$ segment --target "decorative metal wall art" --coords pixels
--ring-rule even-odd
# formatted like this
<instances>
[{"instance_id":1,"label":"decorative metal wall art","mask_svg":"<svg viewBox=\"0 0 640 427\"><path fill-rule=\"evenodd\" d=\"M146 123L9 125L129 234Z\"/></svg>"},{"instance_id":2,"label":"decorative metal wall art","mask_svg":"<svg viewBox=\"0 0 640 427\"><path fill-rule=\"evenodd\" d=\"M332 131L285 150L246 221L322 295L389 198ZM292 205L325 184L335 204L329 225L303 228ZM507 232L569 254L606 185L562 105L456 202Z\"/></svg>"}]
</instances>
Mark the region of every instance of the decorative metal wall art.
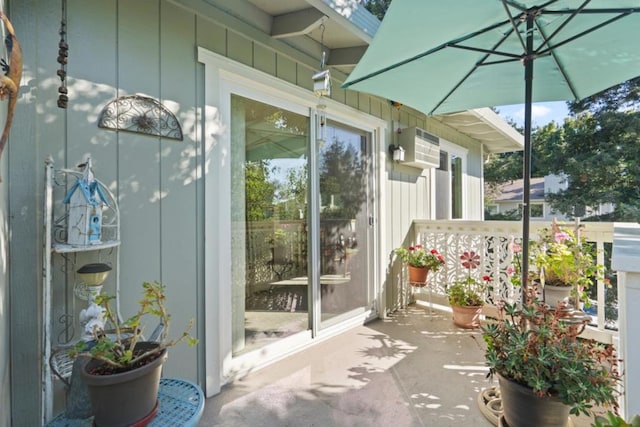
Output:
<instances>
[{"instance_id":1,"label":"decorative metal wall art","mask_svg":"<svg viewBox=\"0 0 640 427\"><path fill-rule=\"evenodd\" d=\"M152 98L138 95L130 95L120 97L108 103L101 112L98 123L98 127L108 129L125 131L179 140L183 140L183 136L180 124L174 114L165 107L158 101Z\"/></svg>"}]
</instances>

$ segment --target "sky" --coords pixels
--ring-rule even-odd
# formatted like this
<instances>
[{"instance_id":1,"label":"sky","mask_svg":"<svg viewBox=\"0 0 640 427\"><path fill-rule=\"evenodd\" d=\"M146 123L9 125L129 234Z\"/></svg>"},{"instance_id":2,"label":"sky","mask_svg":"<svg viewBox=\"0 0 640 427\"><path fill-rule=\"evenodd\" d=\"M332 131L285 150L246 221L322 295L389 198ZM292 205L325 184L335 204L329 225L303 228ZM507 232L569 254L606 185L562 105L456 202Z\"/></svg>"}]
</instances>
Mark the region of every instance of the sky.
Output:
<instances>
[{"instance_id":1,"label":"sky","mask_svg":"<svg viewBox=\"0 0 640 427\"><path fill-rule=\"evenodd\" d=\"M565 101L558 102L534 103L532 109L532 127L542 126L552 121L563 124L564 118L568 116L568 111ZM499 112L499 115L505 119L510 118L514 119L518 124L523 125L524 121L524 104L518 105L502 106L496 107Z\"/></svg>"}]
</instances>

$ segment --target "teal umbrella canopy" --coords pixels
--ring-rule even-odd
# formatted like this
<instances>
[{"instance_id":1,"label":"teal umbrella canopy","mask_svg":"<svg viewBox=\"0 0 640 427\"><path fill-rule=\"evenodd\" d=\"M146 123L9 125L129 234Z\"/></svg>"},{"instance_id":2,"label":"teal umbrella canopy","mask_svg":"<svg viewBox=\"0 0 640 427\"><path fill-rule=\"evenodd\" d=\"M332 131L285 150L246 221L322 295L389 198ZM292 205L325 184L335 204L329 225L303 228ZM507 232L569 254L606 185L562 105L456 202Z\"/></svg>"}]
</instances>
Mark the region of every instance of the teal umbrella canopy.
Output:
<instances>
[{"instance_id":1,"label":"teal umbrella canopy","mask_svg":"<svg viewBox=\"0 0 640 427\"><path fill-rule=\"evenodd\" d=\"M366 53L342 87L375 94L404 104L428 114L439 114L481 107L525 103L524 64L531 59L534 68L532 102L578 100L640 75L640 0L550 0L546 1L476 0L394 0ZM532 16L532 29L527 32L527 19ZM531 34L531 47L527 49L527 34Z\"/></svg>"},{"instance_id":2,"label":"teal umbrella canopy","mask_svg":"<svg viewBox=\"0 0 640 427\"><path fill-rule=\"evenodd\" d=\"M393 0L371 44L342 87L374 94L407 105L427 114L440 114L488 106L524 104L524 122L522 283L527 284L530 213L531 131L531 107L533 102L578 100L640 75L640 0L447 0Z\"/></svg>"}]
</instances>

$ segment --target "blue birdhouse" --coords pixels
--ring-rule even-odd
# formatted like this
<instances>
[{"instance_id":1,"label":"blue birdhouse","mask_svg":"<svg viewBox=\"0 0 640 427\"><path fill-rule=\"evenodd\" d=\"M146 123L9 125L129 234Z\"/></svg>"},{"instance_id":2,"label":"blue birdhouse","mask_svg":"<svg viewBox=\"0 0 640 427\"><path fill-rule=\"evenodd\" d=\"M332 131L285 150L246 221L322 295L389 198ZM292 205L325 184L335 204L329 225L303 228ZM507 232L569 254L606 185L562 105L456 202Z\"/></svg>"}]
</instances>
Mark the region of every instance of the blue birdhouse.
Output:
<instances>
[{"instance_id":1,"label":"blue birdhouse","mask_svg":"<svg viewBox=\"0 0 640 427\"><path fill-rule=\"evenodd\" d=\"M69 205L67 243L71 245L93 245L101 243L102 218L103 207L108 206L107 198L100 184L95 178L91 169L91 160L89 157L84 166L83 174L70 189L62 202Z\"/></svg>"}]
</instances>

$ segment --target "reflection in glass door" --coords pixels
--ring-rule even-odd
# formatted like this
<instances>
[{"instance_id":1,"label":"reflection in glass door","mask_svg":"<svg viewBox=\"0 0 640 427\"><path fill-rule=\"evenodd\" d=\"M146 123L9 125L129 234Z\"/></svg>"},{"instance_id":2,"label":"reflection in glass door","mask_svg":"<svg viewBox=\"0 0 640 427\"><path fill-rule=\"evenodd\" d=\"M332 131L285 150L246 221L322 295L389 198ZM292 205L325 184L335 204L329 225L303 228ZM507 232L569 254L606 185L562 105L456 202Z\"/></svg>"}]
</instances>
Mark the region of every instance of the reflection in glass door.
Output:
<instances>
[{"instance_id":1,"label":"reflection in glass door","mask_svg":"<svg viewBox=\"0 0 640 427\"><path fill-rule=\"evenodd\" d=\"M231 135L232 299L232 350L235 357L272 343L280 339L309 329L307 241L308 217L307 204L309 117L236 95L231 95Z\"/></svg>"},{"instance_id":2,"label":"reflection in glass door","mask_svg":"<svg viewBox=\"0 0 640 427\"><path fill-rule=\"evenodd\" d=\"M231 236L232 356L240 357L286 338L311 329L310 319L319 319L321 329L356 314L363 314L372 304L369 243L371 232L371 156L369 150L370 133L332 123L326 125L326 141L320 141L318 149L318 170L311 174L309 170L309 116L240 96L231 94ZM321 194L309 195L311 179ZM312 263L309 259L309 249L316 255ZM314 212L309 207L308 200L313 200Z\"/></svg>"},{"instance_id":3,"label":"reflection in glass door","mask_svg":"<svg viewBox=\"0 0 640 427\"><path fill-rule=\"evenodd\" d=\"M364 312L371 300L369 258L369 244L372 224L370 191L371 165L368 144L371 135L362 131L333 123L328 123L326 142L322 142L319 150L320 224L320 251L321 255L320 270L320 294L321 326L328 326L343 318L345 313Z\"/></svg>"}]
</instances>

